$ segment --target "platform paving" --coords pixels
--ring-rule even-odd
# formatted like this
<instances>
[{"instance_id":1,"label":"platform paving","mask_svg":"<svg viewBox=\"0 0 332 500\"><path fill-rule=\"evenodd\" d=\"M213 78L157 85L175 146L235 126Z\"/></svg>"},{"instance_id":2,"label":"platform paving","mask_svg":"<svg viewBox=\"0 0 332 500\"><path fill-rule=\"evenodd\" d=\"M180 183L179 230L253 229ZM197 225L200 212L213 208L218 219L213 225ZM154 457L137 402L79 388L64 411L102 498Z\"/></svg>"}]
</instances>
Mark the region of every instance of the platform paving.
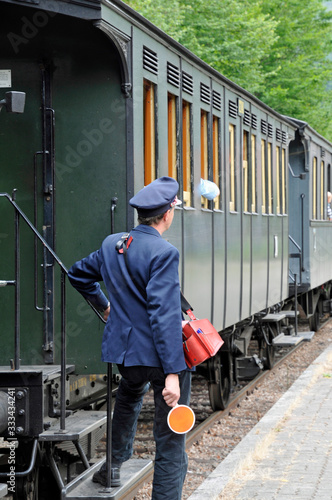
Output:
<instances>
[{"instance_id":1,"label":"platform paving","mask_svg":"<svg viewBox=\"0 0 332 500\"><path fill-rule=\"evenodd\" d=\"M219 465L191 496L188 500L309 500L332 500L332 343L294 383L289 389L239 444Z\"/></svg>"}]
</instances>

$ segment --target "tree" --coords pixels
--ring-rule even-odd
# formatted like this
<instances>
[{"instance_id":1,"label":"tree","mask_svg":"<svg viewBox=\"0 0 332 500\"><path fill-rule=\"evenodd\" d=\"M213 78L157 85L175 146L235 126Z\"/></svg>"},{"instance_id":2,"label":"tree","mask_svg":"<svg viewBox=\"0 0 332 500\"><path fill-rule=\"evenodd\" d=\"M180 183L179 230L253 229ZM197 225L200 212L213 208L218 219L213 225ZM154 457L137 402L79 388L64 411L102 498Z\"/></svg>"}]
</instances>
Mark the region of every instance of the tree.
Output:
<instances>
[{"instance_id":1,"label":"tree","mask_svg":"<svg viewBox=\"0 0 332 500\"><path fill-rule=\"evenodd\" d=\"M332 80L332 60L328 57L332 52L332 12L327 12L321 0L265 0L262 6L263 12L268 13L277 21L276 33L277 37L270 53L263 61L265 80L264 88L257 93L258 97L280 112L306 121L319 132L332 140L332 123L331 119L332 103L332 92L329 84Z\"/></svg>"},{"instance_id":2,"label":"tree","mask_svg":"<svg viewBox=\"0 0 332 500\"><path fill-rule=\"evenodd\" d=\"M261 65L262 58L267 57L271 46L274 42L276 22L268 15L262 13L260 1L234 0L211 0L205 3L200 0L171 0L167 2L159 0L127 0L128 4L199 57L224 75L252 92L259 91L264 80Z\"/></svg>"},{"instance_id":3,"label":"tree","mask_svg":"<svg viewBox=\"0 0 332 500\"><path fill-rule=\"evenodd\" d=\"M332 12L327 12L322 0L211 0L207 3L200 0L153 0L127 0L128 4L221 73L258 97L264 102L281 113L306 121L319 132L332 141L332 121L330 117L332 106L332 61L329 56L332 52Z\"/></svg>"}]
</instances>

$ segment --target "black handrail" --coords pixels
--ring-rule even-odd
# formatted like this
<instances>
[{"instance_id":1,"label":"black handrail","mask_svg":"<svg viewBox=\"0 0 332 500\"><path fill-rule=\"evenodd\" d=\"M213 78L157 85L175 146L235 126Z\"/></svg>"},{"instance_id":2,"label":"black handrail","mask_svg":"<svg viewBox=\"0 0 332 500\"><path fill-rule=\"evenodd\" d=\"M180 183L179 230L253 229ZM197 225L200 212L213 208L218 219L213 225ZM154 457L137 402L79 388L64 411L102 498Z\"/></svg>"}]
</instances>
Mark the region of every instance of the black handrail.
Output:
<instances>
[{"instance_id":1,"label":"black handrail","mask_svg":"<svg viewBox=\"0 0 332 500\"><path fill-rule=\"evenodd\" d=\"M61 270L61 395L60 399L61 403L60 416L60 430L65 431L66 403L65 385L66 379L66 289L66 276L69 272L60 259L24 213L18 206L13 198L7 193L0 193L0 197L6 198L15 209L15 281L6 281L5 284L15 285L15 347L14 370L20 370L20 303L19 299L20 291L20 247L19 226L20 216L22 218L47 251L51 254L55 261L59 266ZM104 319L102 316L89 301L87 301L99 318L105 323Z\"/></svg>"},{"instance_id":2,"label":"black handrail","mask_svg":"<svg viewBox=\"0 0 332 500\"><path fill-rule=\"evenodd\" d=\"M289 239L292 244L297 248L298 252L299 253L289 253L289 258L295 258L299 260L299 273L300 279L299 284L302 284L302 271L304 271L303 265L303 261L302 250L301 248L295 240L289 235ZM294 279L289 273L289 275L294 282ZM295 275L296 277L295 273L291 273ZM290 273L290 268L289 271Z\"/></svg>"}]
</instances>

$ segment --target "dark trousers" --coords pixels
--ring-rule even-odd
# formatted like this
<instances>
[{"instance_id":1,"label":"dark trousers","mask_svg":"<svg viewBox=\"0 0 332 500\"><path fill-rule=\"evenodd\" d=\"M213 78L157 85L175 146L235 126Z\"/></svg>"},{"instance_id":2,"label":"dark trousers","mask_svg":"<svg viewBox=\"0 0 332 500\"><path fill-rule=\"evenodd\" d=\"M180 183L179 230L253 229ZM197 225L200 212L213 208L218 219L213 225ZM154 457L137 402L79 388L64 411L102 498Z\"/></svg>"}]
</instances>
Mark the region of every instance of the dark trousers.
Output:
<instances>
[{"instance_id":1,"label":"dark trousers","mask_svg":"<svg viewBox=\"0 0 332 500\"><path fill-rule=\"evenodd\" d=\"M169 428L167 422L167 416L171 408L165 402L162 395L162 391L165 386L165 376L162 369L141 366L129 367L118 365L119 372L122 376L117 394L113 417L112 432L112 464L120 464L130 458L133 452L133 443L136 432L138 416L142 407L143 397L149 388L150 383L154 393L155 410L154 423L154 436L156 448L152 500L181 500L183 483L187 472L188 459L185 450L185 435L174 434ZM181 396L178 404L189 404L191 385L191 372L185 371L180 374L180 384Z\"/></svg>"}]
</instances>

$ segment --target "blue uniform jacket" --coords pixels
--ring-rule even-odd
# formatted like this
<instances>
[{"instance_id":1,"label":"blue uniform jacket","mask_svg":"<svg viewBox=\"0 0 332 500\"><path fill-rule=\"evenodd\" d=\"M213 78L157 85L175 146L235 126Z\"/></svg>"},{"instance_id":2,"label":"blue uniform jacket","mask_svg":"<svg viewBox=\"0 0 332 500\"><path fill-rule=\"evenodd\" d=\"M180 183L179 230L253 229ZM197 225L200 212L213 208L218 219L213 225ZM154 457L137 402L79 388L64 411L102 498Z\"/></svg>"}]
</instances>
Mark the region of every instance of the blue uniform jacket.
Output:
<instances>
[{"instance_id":1,"label":"blue uniform jacket","mask_svg":"<svg viewBox=\"0 0 332 500\"><path fill-rule=\"evenodd\" d=\"M71 284L98 309L105 309L108 302L98 282L103 280L106 286L110 302L110 314L105 327L102 344L102 360L106 362L122 363L126 366L139 366L162 367L165 374L179 372L187 368L184 358L182 339L182 325L179 277L178 276L179 252L175 247L163 239L157 230L149 226L141 225L131 231L132 241L127 252L129 272L141 288L146 290L147 299L145 300L128 273L123 254L119 254L115 248L123 233L108 236L102 244L101 248L73 265L68 274Z\"/></svg>"}]
</instances>

